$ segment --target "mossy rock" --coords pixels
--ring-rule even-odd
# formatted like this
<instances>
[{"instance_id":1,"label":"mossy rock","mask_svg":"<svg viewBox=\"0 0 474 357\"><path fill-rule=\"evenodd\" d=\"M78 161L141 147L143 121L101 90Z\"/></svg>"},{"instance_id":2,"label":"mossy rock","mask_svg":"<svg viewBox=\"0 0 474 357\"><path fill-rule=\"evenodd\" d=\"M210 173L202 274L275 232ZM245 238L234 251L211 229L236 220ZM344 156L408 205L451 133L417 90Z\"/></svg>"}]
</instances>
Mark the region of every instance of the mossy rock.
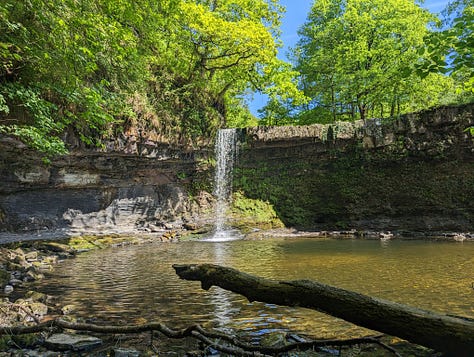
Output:
<instances>
[{"instance_id":1,"label":"mossy rock","mask_svg":"<svg viewBox=\"0 0 474 357\"><path fill-rule=\"evenodd\" d=\"M63 253L74 254L75 250L69 245L57 242L42 242L40 247L38 248L45 250L59 253Z\"/></svg>"},{"instance_id":2,"label":"mossy rock","mask_svg":"<svg viewBox=\"0 0 474 357\"><path fill-rule=\"evenodd\" d=\"M36 302L46 303L46 302L48 298L46 294L36 291L28 291L25 295L26 298Z\"/></svg>"},{"instance_id":3,"label":"mossy rock","mask_svg":"<svg viewBox=\"0 0 474 357\"><path fill-rule=\"evenodd\" d=\"M77 251L82 251L95 249L102 248L95 244L93 238L88 236L84 236L86 237L75 237L70 239L66 242L65 243L69 246Z\"/></svg>"},{"instance_id":4,"label":"mossy rock","mask_svg":"<svg viewBox=\"0 0 474 357\"><path fill-rule=\"evenodd\" d=\"M269 202L245 197L240 191L233 194L232 215L232 221L235 226L244 231L250 228L270 229L277 228L283 228L284 226L283 222L281 221L273 207Z\"/></svg>"},{"instance_id":5,"label":"mossy rock","mask_svg":"<svg viewBox=\"0 0 474 357\"><path fill-rule=\"evenodd\" d=\"M74 250L79 252L83 251L99 249L107 248L108 247L126 244L137 244L141 242L140 238L132 236L113 235L95 236L86 235L84 236L80 236L69 238L66 240L62 240L61 243L67 245Z\"/></svg>"},{"instance_id":6,"label":"mossy rock","mask_svg":"<svg viewBox=\"0 0 474 357\"><path fill-rule=\"evenodd\" d=\"M80 237L76 237L72 238L68 241L68 245L73 248L80 251L86 250L101 249L109 246L113 244L114 239L110 236L99 237L95 236L82 236Z\"/></svg>"},{"instance_id":7,"label":"mossy rock","mask_svg":"<svg viewBox=\"0 0 474 357\"><path fill-rule=\"evenodd\" d=\"M260 342L262 346L267 347L279 347L284 346L288 344L288 342L286 338L286 333L278 331L276 331L263 335L261 342Z\"/></svg>"}]
</instances>

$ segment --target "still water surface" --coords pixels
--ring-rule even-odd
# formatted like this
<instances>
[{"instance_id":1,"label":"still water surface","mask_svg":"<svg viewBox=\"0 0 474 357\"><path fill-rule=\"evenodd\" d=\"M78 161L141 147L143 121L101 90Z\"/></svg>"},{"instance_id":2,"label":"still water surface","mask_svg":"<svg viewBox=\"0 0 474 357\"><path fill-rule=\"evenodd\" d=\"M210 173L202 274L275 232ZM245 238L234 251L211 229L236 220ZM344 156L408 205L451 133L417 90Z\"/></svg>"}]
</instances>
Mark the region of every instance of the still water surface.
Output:
<instances>
[{"instance_id":1,"label":"still water surface","mask_svg":"<svg viewBox=\"0 0 474 357\"><path fill-rule=\"evenodd\" d=\"M62 262L49 277L40 283L39 290L54 295L61 295L62 305L73 304L77 309L73 315L116 323L142 323L146 321L161 321L172 327L182 327L197 323L226 330L239 329L256 336L275 330L291 331L316 337L347 337L371 333L345 322L308 309L283 307L260 303L250 303L239 295L214 287L207 291L201 290L200 283L179 280L171 265L177 263L213 263L233 267L252 274L281 280L296 279L310 279L374 296L426 309L474 318L474 243L433 242L427 241L397 241L309 239L273 239L259 241L202 242L197 241L166 244L156 244L92 251L81 254L76 258Z\"/></svg>"}]
</instances>

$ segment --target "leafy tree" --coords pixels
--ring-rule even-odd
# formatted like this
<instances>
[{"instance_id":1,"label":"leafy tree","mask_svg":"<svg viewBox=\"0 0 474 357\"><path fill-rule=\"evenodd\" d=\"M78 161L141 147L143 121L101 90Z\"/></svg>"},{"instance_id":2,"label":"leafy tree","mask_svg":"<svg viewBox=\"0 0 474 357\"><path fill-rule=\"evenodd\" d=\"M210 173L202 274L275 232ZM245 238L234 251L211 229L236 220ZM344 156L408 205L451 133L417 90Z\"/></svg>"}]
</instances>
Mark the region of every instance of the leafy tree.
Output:
<instances>
[{"instance_id":1,"label":"leafy tree","mask_svg":"<svg viewBox=\"0 0 474 357\"><path fill-rule=\"evenodd\" d=\"M463 84L463 90L471 94L468 98L473 99L474 87L474 4L473 0L458 0L451 3L447 8L445 13L447 18L444 29L432 32L426 39L427 45L421 51L425 56L425 60L419 63L418 67L419 73L422 77L426 77L429 73L449 73L455 78Z\"/></svg>"},{"instance_id":2,"label":"leafy tree","mask_svg":"<svg viewBox=\"0 0 474 357\"><path fill-rule=\"evenodd\" d=\"M323 121L360 118L365 119L368 115L381 116L394 115L412 107L411 102L413 93L412 89L436 83L433 79L422 84L416 75L413 65L419 58L417 51L424 44L423 39L428 31L427 24L434 18L411 0L316 0L312 7L306 23L300 31L301 38L294 53L297 68L302 73L301 86L307 96L311 98L309 110L322 115ZM436 80L444 82L449 80L439 75ZM432 89L441 90L432 86Z\"/></svg>"},{"instance_id":3,"label":"leafy tree","mask_svg":"<svg viewBox=\"0 0 474 357\"><path fill-rule=\"evenodd\" d=\"M260 124L257 119L251 112L247 105L246 101L243 97L235 96L231 96L229 94L226 100L227 106L228 107L227 112L228 116L226 125L230 128L241 128L251 126L256 126Z\"/></svg>"},{"instance_id":4,"label":"leafy tree","mask_svg":"<svg viewBox=\"0 0 474 357\"><path fill-rule=\"evenodd\" d=\"M294 104L290 101L284 101L276 99L270 99L267 103L263 108L258 111L261 117L260 123L264 125L284 125L291 124L293 120L293 114Z\"/></svg>"},{"instance_id":5,"label":"leafy tree","mask_svg":"<svg viewBox=\"0 0 474 357\"><path fill-rule=\"evenodd\" d=\"M279 21L283 10L276 0L79 0L4 0L0 6L0 134L14 135L35 148L51 154L65 152L66 148L61 138L66 131L80 138L88 145L101 145L102 139L124 132L154 139L189 142L200 137L209 137L227 121L233 125L244 125L254 119L246 110L240 97L250 89L258 89L274 97L302 97L296 85L295 74L288 65L277 59Z\"/></svg>"},{"instance_id":6,"label":"leafy tree","mask_svg":"<svg viewBox=\"0 0 474 357\"><path fill-rule=\"evenodd\" d=\"M55 0L50 2L32 0L28 2L8 0L2 6L0 41L6 45L2 56L4 70L0 79L0 93L7 108L0 122L0 132L15 135L33 147L51 154L66 152L64 144L59 137L68 125L85 141L92 144L114 119L113 115L116 108L116 94L108 88L111 84L106 77L113 71L118 70L121 65L118 58L134 47L126 33L120 33L120 26L99 11L95 2L86 0L81 2Z\"/></svg>"},{"instance_id":7,"label":"leafy tree","mask_svg":"<svg viewBox=\"0 0 474 357\"><path fill-rule=\"evenodd\" d=\"M243 0L237 1L224 0L220 1L185 1L181 3L182 23L187 30L186 42L192 45L189 68L194 80L203 83L207 89L212 91L216 107L224 121L227 115L226 94L240 95L248 88L260 90L272 97L301 97L294 80L296 74L289 65L280 60L276 56L279 43L274 40L278 33L282 9L276 0L267 1L263 0L253 1Z\"/></svg>"}]
</instances>

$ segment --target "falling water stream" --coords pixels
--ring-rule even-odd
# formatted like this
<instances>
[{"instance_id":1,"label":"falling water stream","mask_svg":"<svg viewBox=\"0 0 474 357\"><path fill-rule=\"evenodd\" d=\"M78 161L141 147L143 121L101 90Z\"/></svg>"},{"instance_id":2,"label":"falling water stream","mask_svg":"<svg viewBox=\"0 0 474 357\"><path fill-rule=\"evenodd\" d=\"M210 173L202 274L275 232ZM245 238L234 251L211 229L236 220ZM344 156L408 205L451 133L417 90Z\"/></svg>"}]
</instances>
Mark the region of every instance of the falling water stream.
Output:
<instances>
[{"instance_id":1,"label":"falling water stream","mask_svg":"<svg viewBox=\"0 0 474 357\"><path fill-rule=\"evenodd\" d=\"M216 167L214 182L214 192L216 199L215 222L215 228L211 237L204 240L207 241L224 241L238 239L240 238L239 233L227 226L226 221L227 212L229 208L229 203L232 193L232 176L234 163L237 152L237 129L220 129L217 134L215 149Z\"/></svg>"}]
</instances>

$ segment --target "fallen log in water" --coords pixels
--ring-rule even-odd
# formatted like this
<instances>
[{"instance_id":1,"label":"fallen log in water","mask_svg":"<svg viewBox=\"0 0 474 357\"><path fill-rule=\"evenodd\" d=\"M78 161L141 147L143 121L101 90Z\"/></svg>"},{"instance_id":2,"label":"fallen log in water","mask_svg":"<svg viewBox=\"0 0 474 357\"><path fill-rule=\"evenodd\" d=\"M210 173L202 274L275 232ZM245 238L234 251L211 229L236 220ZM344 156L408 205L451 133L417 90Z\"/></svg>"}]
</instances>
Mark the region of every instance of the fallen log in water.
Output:
<instances>
[{"instance_id":1,"label":"fallen log in water","mask_svg":"<svg viewBox=\"0 0 474 357\"><path fill-rule=\"evenodd\" d=\"M208 290L212 285L244 295L250 301L258 301L289 306L296 306L314 309L348 321L360 326L402 338L408 341L443 352L448 355L459 356L474 356L474 321L440 314L364 295L354 292L308 280L284 281L278 281L262 278L247 274L231 268L208 264L200 265L172 265L181 280L201 281L202 288Z\"/></svg>"}]
</instances>

